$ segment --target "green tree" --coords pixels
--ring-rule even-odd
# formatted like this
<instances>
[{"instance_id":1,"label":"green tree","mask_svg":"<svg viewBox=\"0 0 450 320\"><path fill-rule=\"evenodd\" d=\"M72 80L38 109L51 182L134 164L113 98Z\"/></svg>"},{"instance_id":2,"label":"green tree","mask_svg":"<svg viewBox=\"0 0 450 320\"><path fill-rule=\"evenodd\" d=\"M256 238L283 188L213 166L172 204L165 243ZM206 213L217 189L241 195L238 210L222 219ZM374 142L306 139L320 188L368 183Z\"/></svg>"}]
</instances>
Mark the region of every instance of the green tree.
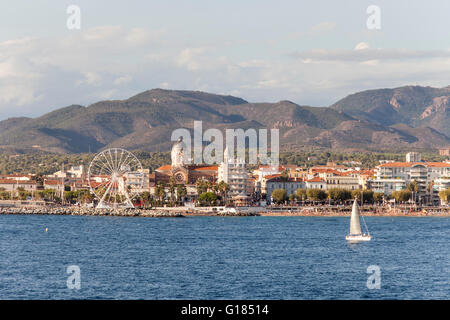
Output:
<instances>
[{"instance_id":1,"label":"green tree","mask_svg":"<svg viewBox=\"0 0 450 320\"><path fill-rule=\"evenodd\" d=\"M403 190L399 191L394 191L392 194L393 198L398 202L404 202L408 201L411 197L411 192L407 190Z\"/></svg>"},{"instance_id":2,"label":"green tree","mask_svg":"<svg viewBox=\"0 0 450 320\"><path fill-rule=\"evenodd\" d=\"M230 189L228 184L223 181L218 182L219 192L222 198L224 206L225 204L226 206L228 195L229 189Z\"/></svg>"},{"instance_id":3,"label":"green tree","mask_svg":"<svg viewBox=\"0 0 450 320\"><path fill-rule=\"evenodd\" d=\"M410 192L418 192L419 190L419 185L417 181L415 180L411 182L407 185L406 190Z\"/></svg>"},{"instance_id":4,"label":"green tree","mask_svg":"<svg viewBox=\"0 0 450 320\"><path fill-rule=\"evenodd\" d=\"M197 194L199 195L208 191L209 185L209 181L202 179L197 179L196 184Z\"/></svg>"},{"instance_id":5,"label":"green tree","mask_svg":"<svg viewBox=\"0 0 450 320\"><path fill-rule=\"evenodd\" d=\"M351 196L352 198L356 198L360 201L362 198L363 202L372 203L374 202L374 192L371 190L364 190L358 189L360 190L354 190L351 192Z\"/></svg>"},{"instance_id":6,"label":"green tree","mask_svg":"<svg viewBox=\"0 0 450 320\"><path fill-rule=\"evenodd\" d=\"M285 189L275 189L274 191L273 189L272 195L271 195L274 201L279 204L284 202L287 198L287 193Z\"/></svg>"},{"instance_id":7,"label":"green tree","mask_svg":"<svg viewBox=\"0 0 450 320\"><path fill-rule=\"evenodd\" d=\"M299 201L303 201L307 199L307 191L306 189L302 189L300 188L296 190L296 196Z\"/></svg>"},{"instance_id":8,"label":"green tree","mask_svg":"<svg viewBox=\"0 0 450 320\"><path fill-rule=\"evenodd\" d=\"M217 200L217 196L215 193L211 192L205 192L199 195L198 200L202 206L206 204L209 205L213 205L216 200Z\"/></svg>"},{"instance_id":9,"label":"green tree","mask_svg":"<svg viewBox=\"0 0 450 320\"><path fill-rule=\"evenodd\" d=\"M184 184L181 184L177 185L176 194L177 192L177 200L180 205L181 205L185 198L187 194L187 189L185 185Z\"/></svg>"},{"instance_id":10,"label":"green tree","mask_svg":"<svg viewBox=\"0 0 450 320\"><path fill-rule=\"evenodd\" d=\"M174 178L172 177L170 177L169 182L169 187L170 201L173 206L173 204L175 199L175 195L176 183Z\"/></svg>"},{"instance_id":11,"label":"green tree","mask_svg":"<svg viewBox=\"0 0 450 320\"><path fill-rule=\"evenodd\" d=\"M307 192L308 199L314 201L321 201L325 200L328 196L326 192L324 190L320 189L308 189Z\"/></svg>"},{"instance_id":12,"label":"green tree","mask_svg":"<svg viewBox=\"0 0 450 320\"><path fill-rule=\"evenodd\" d=\"M448 203L450 202L450 188L445 189L447 190L443 190L439 192L439 196L442 201Z\"/></svg>"},{"instance_id":13,"label":"green tree","mask_svg":"<svg viewBox=\"0 0 450 320\"><path fill-rule=\"evenodd\" d=\"M166 193L165 192L165 186L163 182L161 181L160 181L156 184L155 189L155 195L159 200L159 204L162 205L164 201Z\"/></svg>"},{"instance_id":14,"label":"green tree","mask_svg":"<svg viewBox=\"0 0 450 320\"><path fill-rule=\"evenodd\" d=\"M144 204L144 207L146 207L151 203L152 197L151 193L147 191L144 191L140 196Z\"/></svg>"},{"instance_id":15,"label":"green tree","mask_svg":"<svg viewBox=\"0 0 450 320\"><path fill-rule=\"evenodd\" d=\"M329 198L335 201L343 201L351 199L352 197L351 191L347 190L348 189L336 188L332 188L328 190L328 192Z\"/></svg>"},{"instance_id":16,"label":"green tree","mask_svg":"<svg viewBox=\"0 0 450 320\"><path fill-rule=\"evenodd\" d=\"M379 192L374 192L373 194L373 198L375 202L379 203L383 201L383 193Z\"/></svg>"}]
</instances>

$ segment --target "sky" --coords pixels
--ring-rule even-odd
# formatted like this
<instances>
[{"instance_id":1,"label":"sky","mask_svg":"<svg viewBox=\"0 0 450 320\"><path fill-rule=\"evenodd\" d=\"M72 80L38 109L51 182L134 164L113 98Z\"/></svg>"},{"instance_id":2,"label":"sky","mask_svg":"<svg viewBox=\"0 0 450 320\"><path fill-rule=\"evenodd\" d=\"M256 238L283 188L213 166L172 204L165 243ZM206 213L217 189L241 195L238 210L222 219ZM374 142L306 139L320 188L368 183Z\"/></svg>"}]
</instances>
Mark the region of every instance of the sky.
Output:
<instances>
[{"instance_id":1,"label":"sky","mask_svg":"<svg viewBox=\"0 0 450 320\"><path fill-rule=\"evenodd\" d=\"M305 1L297 0L175 0L157 1L129 0L125 1L43 0L0 0L0 120L19 116L36 117L55 109L74 104L87 105L102 100L125 99L140 92L154 88L193 90L238 96L250 102L271 102L289 100L302 105L327 106L352 93L364 90L412 85L442 87L450 85L450 1L444 0L421 1L417 0L375 1L355 0L338 1L326 0ZM73 22L74 14L66 11L72 4L80 9L79 28L67 28L68 21ZM376 5L380 14L375 17L373 11L367 9ZM373 28L375 20L380 28Z\"/></svg>"}]
</instances>

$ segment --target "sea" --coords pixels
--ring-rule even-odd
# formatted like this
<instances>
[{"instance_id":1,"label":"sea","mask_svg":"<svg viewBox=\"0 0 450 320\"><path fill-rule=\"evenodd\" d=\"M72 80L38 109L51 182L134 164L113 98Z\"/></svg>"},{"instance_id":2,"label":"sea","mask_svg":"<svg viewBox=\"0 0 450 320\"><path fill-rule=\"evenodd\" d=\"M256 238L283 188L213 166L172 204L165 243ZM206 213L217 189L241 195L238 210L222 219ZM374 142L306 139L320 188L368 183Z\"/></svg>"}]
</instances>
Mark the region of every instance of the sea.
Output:
<instances>
[{"instance_id":1,"label":"sea","mask_svg":"<svg viewBox=\"0 0 450 320\"><path fill-rule=\"evenodd\" d=\"M373 238L369 243L347 243L345 237L349 229L349 217L201 217L167 218L68 216L38 215L1 215L0 223L0 299L279 299L286 300L311 299L450 299L450 217L366 217L365 221Z\"/></svg>"}]
</instances>

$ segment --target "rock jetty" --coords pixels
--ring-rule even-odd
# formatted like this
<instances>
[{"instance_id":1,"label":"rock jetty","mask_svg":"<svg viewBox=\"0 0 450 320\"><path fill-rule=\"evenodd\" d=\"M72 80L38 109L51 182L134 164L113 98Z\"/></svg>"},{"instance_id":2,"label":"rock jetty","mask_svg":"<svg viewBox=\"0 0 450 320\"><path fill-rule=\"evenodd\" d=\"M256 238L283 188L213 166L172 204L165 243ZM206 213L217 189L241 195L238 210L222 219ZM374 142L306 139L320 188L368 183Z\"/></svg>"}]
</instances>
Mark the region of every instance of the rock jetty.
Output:
<instances>
[{"instance_id":1,"label":"rock jetty","mask_svg":"<svg viewBox=\"0 0 450 320\"><path fill-rule=\"evenodd\" d=\"M19 215L76 215L83 216L81 215L94 216L117 216L140 217L183 217L184 215L179 212L164 210L155 210L133 209L101 209L77 207L5 207L0 209L0 214Z\"/></svg>"}]
</instances>

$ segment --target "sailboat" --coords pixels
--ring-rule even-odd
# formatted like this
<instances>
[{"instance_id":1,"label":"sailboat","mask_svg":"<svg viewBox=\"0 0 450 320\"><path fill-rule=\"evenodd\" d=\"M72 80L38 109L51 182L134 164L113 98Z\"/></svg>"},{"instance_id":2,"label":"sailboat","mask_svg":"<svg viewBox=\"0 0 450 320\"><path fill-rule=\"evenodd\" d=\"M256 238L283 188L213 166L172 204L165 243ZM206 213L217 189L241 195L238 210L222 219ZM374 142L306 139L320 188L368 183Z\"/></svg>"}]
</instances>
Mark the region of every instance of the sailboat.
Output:
<instances>
[{"instance_id":1,"label":"sailboat","mask_svg":"<svg viewBox=\"0 0 450 320\"><path fill-rule=\"evenodd\" d=\"M360 212L358 204L356 198L353 204L352 212L350 222L350 234L346 236L346 240L351 241L370 241L371 237L366 224L365 225L364 217L363 219L365 226L367 230L367 234L363 234L361 229L360 218Z\"/></svg>"}]
</instances>

